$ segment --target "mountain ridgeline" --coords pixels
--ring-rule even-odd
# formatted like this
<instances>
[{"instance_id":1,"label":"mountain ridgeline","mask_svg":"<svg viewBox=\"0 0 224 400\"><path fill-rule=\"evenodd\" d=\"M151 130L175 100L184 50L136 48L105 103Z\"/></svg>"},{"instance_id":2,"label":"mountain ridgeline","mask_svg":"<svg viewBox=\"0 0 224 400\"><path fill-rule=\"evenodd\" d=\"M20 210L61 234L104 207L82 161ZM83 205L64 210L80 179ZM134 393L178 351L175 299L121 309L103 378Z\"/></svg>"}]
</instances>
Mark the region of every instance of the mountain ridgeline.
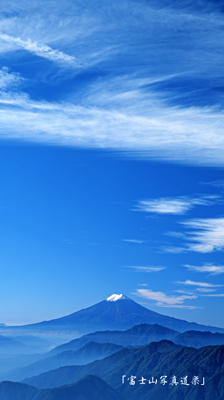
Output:
<instances>
[{"instance_id":1,"label":"mountain ridgeline","mask_svg":"<svg viewBox=\"0 0 224 400\"><path fill-rule=\"evenodd\" d=\"M73 384L89 374L96 375L121 394L127 399L133 400L153 398L175 400L191 399L210 400L220 400L224 398L224 385L222 386L224 375L224 346L209 346L198 349L183 347L175 344L170 341L165 340L151 343L146 346L139 349L124 349L104 359L82 366L68 366L57 369L26 380L22 382L40 389L60 387L60 386ZM175 385L170 385L173 376L175 376L178 383ZM158 380L157 384L149 384L149 380L153 378ZM198 377L199 383L194 385L192 382L194 377ZM130 385L130 376L134 377L135 385ZM161 384L161 377L165 377L166 382L165 386ZM186 379L186 386L180 383L184 376ZM140 384L143 377L145 380L145 385ZM213 397L211 395L213 389Z\"/></svg>"},{"instance_id":2,"label":"mountain ridgeline","mask_svg":"<svg viewBox=\"0 0 224 400\"><path fill-rule=\"evenodd\" d=\"M127 347L129 346L134 347L142 346L147 344L153 341L159 341L163 339L167 339L172 340L179 335L179 332L173 330L156 324L154 325L150 325L145 323L143 324L137 325L125 331L100 331L88 334L56 347L48 353L51 354L55 354L59 353L63 351L72 350L76 350L85 345L91 341L101 343L111 343L122 346ZM224 339L224 333L223 335L223 341Z\"/></svg>"},{"instance_id":3,"label":"mountain ridgeline","mask_svg":"<svg viewBox=\"0 0 224 400\"><path fill-rule=\"evenodd\" d=\"M7 382L0 383L0 399L3 400L75 400L126 400L123 396L105 382L96 376L88 375L75 384L69 385L54 389L39 390L33 387L23 384L19 383Z\"/></svg>"},{"instance_id":4,"label":"mountain ridgeline","mask_svg":"<svg viewBox=\"0 0 224 400\"><path fill-rule=\"evenodd\" d=\"M46 335L50 336L50 334L54 335L74 337L97 331L110 330L126 330L132 327L143 323L152 324L157 324L181 332L191 330L217 332L224 333L224 329L216 327L200 325L194 322L189 322L160 314L152 311L146 308L124 295L113 295L104 300L92 306L61 318L23 326L8 327L0 326L0 333L4 335L8 335L13 332L17 332L18 335L22 332L26 332L26 334Z\"/></svg>"},{"instance_id":5,"label":"mountain ridgeline","mask_svg":"<svg viewBox=\"0 0 224 400\"><path fill-rule=\"evenodd\" d=\"M125 331L101 331L85 335L80 338L71 341L63 345L57 347L51 351L42 355L42 358L22 368L19 368L0 374L0 381L4 380L19 381L63 366L72 365L82 365L87 364L93 361L102 359L121 350L123 347L136 348L142 347L152 342L157 342L166 339L171 340L175 343L184 346L201 347L207 345L217 345L224 344L224 334L205 332L190 331L184 333L180 333L158 325L141 324Z\"/></svg>"},{"instance_id":6,"label":"mountain ridgeline","mask_svg":"<svg viewBox=\"0 0 224 400\"><path fill-rule=\"evenodd\" d=\"M102 359L118 351L124 347L114 344L88 342L87 344L80 348L75 351L70 350L61 352L55 355L49 356L50 353L46 354L44 358L28 365L22 368L13 369L4 374L0 374L0 381L7 380L16 382L35 375L41 374L41 373L56 369L63 366L72 365L84 365L89 363L93 361Z\"/></svg>"},{"instance_id":7,"label":"mountain ridgeline","mask_svg":"<svg viewBox=\"0 0 224 400\"><path fill-rule=\"evenodd\" d=\"M224 329L200 325L169 317L150 311L123 295L113 295L105 300L93 306L62 318L21 327L0 326L0 332L4 332L6 336L0 336L0 382L0 400L116 400L145 400L150 398L160 400L224 400ZM53 344L61 343L61 340L68 341L50 350Z\"/></svg>"},{"instance_id":8,"label":"mountain ridgeline","mask_svg":"<svg viewBox=\"0 0 224 400\"><path fill-rule=\"evenodd\" d=\"M47 354L52 355L59 353L70 350L74 351L90 342L107 343L111 343L125 347L141 347L154 341L160 341L165 339L173 341L175 343L183 346L199 348L204 346L213 345L224 345L224 334L218 333L212 333L208 331L203 332L197 331L187 331L183 333L158 325L141 324L124 331L100 331L85 335L62 345L56 347Z\"/></svg>"}]
</instances>

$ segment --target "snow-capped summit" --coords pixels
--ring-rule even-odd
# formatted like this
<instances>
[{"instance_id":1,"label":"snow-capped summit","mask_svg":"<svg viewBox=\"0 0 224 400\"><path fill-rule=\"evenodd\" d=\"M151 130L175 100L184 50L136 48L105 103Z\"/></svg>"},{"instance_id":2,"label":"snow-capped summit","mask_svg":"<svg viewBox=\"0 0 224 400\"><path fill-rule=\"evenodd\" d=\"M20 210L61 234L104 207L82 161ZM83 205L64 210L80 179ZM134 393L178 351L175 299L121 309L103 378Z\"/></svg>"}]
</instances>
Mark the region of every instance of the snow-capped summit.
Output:
<instances>
[{"instance_id":1,"label":"snow-capped summit","mask_svg":"<svg viewBox=\"0 0 224 400\"><path fill-rule=\"evenodd\" d=\"M40 331L45 335L48 331L48 335L65 337L69 337L79 336L93 332L109 330L114 331L121 330L121 331L129 329L136 325L146 323L151 325L155 324L170 328L182 332L191 330L217 332L223 333L224 329L215 327L211 327L200 325L160 314L146 308L123 294L112 294L112 295L98 303L84 309L77 311L70 315L52 320L24 326L6 327L0 327L0 334L10 330L18 332L24 330L26 335L28 328L31 334L38 336Z\"/></svg>"},{"instance_id":2,"label":"snow-capped summit","mask_svg":"<svg viewBox=\"0 0 224 400\"><path fill-rule=\"evenodd\" d=\"M129 298L123 294L114 294L112 295L105 300L108 301L114 301L112 302L119 300L124 300Z\"/></svg>"}]
</instances>

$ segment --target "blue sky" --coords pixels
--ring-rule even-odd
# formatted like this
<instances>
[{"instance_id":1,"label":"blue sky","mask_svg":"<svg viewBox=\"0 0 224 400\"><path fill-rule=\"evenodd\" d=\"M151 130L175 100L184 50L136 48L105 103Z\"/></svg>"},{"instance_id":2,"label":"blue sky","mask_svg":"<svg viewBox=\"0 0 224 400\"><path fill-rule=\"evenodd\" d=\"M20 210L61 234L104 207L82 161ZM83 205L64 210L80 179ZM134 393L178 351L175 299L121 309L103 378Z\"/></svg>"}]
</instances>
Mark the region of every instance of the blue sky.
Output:
<instances>
[{"instance_id":1,"label":"blue sky","mask_svg":"<svg viewBox=\"0 0 224 400\"><path fill-rule=\"evenodd\" d=\"M62 3L54 0L48 3L41 1L2 2L0 28L0 152L1 200L0 205L2 249L0 254L1 268L1 305L0 321L8 324L33 322L59 317L96 303L114 293L124 293L152 310L191 321L224 327L222 314L224 291L224 222L223 207L224 177L223 56L224 52L223 21L223 1L202 1L133 1L66 1Z\"/></svg>"}]
</instances>

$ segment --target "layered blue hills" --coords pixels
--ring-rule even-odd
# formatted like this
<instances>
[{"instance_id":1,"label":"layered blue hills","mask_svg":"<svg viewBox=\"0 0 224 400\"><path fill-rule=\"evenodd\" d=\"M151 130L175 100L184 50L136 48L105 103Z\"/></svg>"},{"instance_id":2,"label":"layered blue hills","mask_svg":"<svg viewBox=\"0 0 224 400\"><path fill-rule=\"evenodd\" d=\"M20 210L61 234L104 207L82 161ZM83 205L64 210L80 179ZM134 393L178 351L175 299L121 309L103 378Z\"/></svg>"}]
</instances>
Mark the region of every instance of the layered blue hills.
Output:
<instances>
[{"instance_id":1,"label":"layered blue hills","mask_svg":"<svg viewBox=\"0 0 224 400\"><path fill-rule=\"evenodd\" d=\"M198 349L177 345L170 341L165 340L158 342L153 342L139 349L124 349L102 360L93 362L84 366L69 366L56 369L25 380L22 382L40 389L53 388L73 384L89 374L96 375L121 394L127 399L132 400L146 400L150 399L165 400L223 400L224 396L224 388L223 384L224 372L224 346L208 346ZM173 386L169 384L175 374L178 384ZM132 387L129 383L129 379L132 375L136 382ZM165 376L167 383L163 386L160 382L162 376ZM152 377L158 380L157 384L148 384ZM193 377L198 377L199 383L195 385L192 383ZM139 383L143 376L146 380L145 386ZM181 379L186 378L187 385L181 385ZM124 377L124 381L122 384L122 377Z\"/></svg>"},{"instance_id":2,"label":"layered blue hills","mask_svg":"<svg viewBox=\"0 0 224 400\"><path fill-rule=\"evenodd\" d=\"M6 356L14 357L17 364L10 370L0 373L0 400L68 400L72 399L81 400L122 400L145 400L149 398L161 400L224 400L224 329L202 325L173 318L156 313L140 305L124 295L113 295L97 304L64 317L35 324L17 327L0 326L0 332L4 332L6 336L0 336L2 346L10 346L9 350L13 349L14 354L3 354L0 362L4 363ZM52 350L35 354L17 354L21 350L26 351L29 346L33 349L45 348L49 345L45 339L55 335L64 337L64 344L56 347ZM178 380L178 384L174 387L169 383L174 375ZM195 386L191 382L197 375L200 379L200 384ZM132 387L129 383L130 376L136 377L136 384ZM167 383L164 387L160 383L161 376L167 377ZM153 385L149 383L153 376L159 383ZM143 376L148 385L139 385ZM183 379L190 383L184 387L180 384ZM18 357L23 359L18 365ZM206 386L201 383L205 378ZM45 336L44 340L36 336ZM125 382L121 383L124 376Z\"/></svg>"},{"instance_id":3,"label":"layered blue hills","mask_svg":"<svg viewBox=\"0 0 224 400\"><path fill-rule=\"evenodd\" d=\"M72 385L68 385L53 389L39 390L35 388L28 385L19 383L7 382L0 383L0 399L3 400L126 400L123 396L101 379L96 376L89 375L86 376L78 382Z\"/></svg>"}]
</instances>

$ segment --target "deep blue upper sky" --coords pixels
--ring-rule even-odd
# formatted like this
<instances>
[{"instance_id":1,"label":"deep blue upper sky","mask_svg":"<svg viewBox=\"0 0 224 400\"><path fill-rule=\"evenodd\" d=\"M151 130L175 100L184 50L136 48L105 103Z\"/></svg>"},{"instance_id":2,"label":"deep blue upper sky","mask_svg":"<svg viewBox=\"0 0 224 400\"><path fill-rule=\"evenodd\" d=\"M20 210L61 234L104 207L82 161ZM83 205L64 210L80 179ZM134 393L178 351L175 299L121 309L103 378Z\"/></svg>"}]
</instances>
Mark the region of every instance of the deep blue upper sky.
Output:
<instances>
[{"instance_id":1,"label":"deep blue upper sky","mask_svg":"<svg viewBox=\"0 0 224 400\"><path fill-rule=\"evenodd\" d=\"M191 321L224 327L222 314L224 291L224 221L223 204L224 182L224 134L223 130L224 82L223 70L224 52L223 19L224 1L122 1L33 1L7 2L3 0L1 4L0 39L0 171L1 197L0 204L1 262L0 322L11 324L34 322L59 317L91 305L115 293L124 293L152 310Z\"/></svg>"}]
</instances>

